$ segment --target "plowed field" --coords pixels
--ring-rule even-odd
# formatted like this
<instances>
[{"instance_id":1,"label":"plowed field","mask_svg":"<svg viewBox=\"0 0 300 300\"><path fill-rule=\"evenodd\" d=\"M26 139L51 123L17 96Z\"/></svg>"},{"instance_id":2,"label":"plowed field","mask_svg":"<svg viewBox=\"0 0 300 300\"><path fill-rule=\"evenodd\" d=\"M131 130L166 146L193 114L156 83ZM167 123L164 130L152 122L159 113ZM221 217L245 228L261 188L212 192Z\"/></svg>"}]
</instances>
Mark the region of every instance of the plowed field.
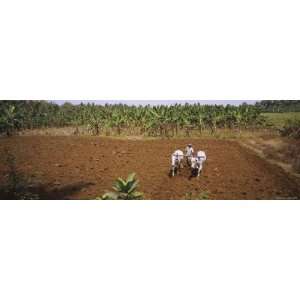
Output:
<instances>
[{"instance_id":1,"label":"plowed field","mask_svg":"<svg viewBox=\"0 0 300 300\"><path fill-rule=\"evenodd\" d=\"M0 143L0 183L2 187L0 194L1 200L8 197L5 187L7 180L7 167L4 162L4 148L8 150L15 155L18 172L22 174L31 182L30 188L39 193L41 199L93 199L111 189L114 180L118 177L126 177L130 172L135 172L140 182L139 190L145 193L145 199L185 199L189 193L195 197L204 192L212 199L284 199L289 198L300 199L300 185L297 179L286 174L280 167L270 164L249 150L232 141L208 139L186 140L181 139L145 140L125 140L95 137L20 136L21 137L1 138ZM190 178L190 172L186 166L179 175L173 178L169 178L170 156L175 149L184 149L188 142L192 142L195 150L201 149L206 152L208 159L200 178Z\"/></svg>"}]
</instances>

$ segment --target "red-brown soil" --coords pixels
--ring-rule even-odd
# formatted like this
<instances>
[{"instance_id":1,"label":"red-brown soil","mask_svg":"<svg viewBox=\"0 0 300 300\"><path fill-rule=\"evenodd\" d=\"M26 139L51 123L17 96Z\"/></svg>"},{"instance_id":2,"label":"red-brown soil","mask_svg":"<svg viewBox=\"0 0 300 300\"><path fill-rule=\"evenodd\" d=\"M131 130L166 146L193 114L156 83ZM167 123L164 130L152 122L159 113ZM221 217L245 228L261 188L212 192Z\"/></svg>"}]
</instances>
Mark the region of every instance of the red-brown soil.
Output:
<instances>
[{"instance_id":1,"label":"red-brown soil","mask_svg":"<svg viewBox=\"0 0 300 300\"><path fill-rule=\"evenodd\" d=\"M259 157L252 151L244 148L234 141L209 139L196 139L192 140L195 151L199 149L206 151L208 159L204 167L203 173L200 178L189 178L190 172L186 167L178 176L173 178L169 178L170 156L175 149L183 149L190 140L179 139L145 140L123 140L94 137L83 137L25 136L0 139L0 183L2 187L0 194L0 200L7 196L4 185L7 180L7 168L4 162L4 149L7 148L16 157L16 164L19 172L32 182L32 186L39 194L41 199L94 199L111 189L114 180L118 177L126 177L130 172L135 172L140 182L139 190L145 193L145 199L184 199L189 192L196 196L205 191L211 199L284 199L289 198L300 199L300 185L298 179L287 174L279 167L271 164Z\"/></svg>"}]
</instances>

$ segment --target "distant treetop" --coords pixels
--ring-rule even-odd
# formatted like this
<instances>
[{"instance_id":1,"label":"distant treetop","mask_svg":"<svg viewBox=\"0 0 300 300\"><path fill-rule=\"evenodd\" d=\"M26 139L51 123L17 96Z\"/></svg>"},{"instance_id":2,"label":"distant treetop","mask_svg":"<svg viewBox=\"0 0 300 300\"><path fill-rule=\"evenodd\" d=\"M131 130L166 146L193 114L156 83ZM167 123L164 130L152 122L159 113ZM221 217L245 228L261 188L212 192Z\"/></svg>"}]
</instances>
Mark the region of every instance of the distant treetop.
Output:
<instances>
[{"instance_id":1,"label":"distant treetop","mask_svg":"<svg viewBox=\"0 0 300 300\"><path fill-rule=\"evenodd\" d=\"M300 100L262 100L264 101L257 102L255 105L259 108L264 112L300 112Z\"/></svg>"}]
</instances>

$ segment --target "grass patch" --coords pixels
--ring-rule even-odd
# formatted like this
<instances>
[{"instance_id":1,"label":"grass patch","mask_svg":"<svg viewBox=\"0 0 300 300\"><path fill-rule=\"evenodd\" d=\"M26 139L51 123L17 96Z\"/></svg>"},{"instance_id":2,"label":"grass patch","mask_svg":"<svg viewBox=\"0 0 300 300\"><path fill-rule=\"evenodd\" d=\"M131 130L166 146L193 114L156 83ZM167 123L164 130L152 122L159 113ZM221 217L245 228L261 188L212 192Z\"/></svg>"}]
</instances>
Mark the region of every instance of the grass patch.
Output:
<instances>
[{"instance_id":1,"label":"grass patch","mask_svg":"<svg viewBox=\"0 0 300 300\"><path fill-rule=\"evenodd\" d=\"M300 112L289 112L285 113L264 113L263 116L265 116L267 120L267 122L276 127L280 128L284 127L284 126L288 120L299 120L300 122Z\"/></svg>"},{"instance_id":2,"label":"grass patch","mask_svg":"<svg viewBox=\"0 0 300 300\"><path fill-rule=\"evenodd\" d=\"M50 128L38 129L26 130L19 132L19 135L24 136L69 136L92 137L105 138L121 140L131 139L132 140L150 140L173 139L234 139L247 138L258 137L266 135L270 135L274 136L278 135L278 131L271 127L255 129L244 129L240 131L236 129L217 129L213 134L210 129L205 129L201 132L196 129L190 131L189 136L186 135L184 130L179 130L177 135L168 137L164 136L150 136L146 134L139 133L140 129L136 130L136 132L125 130L124 129L120 135L112 132L110 135L105 135L105 132L102 132L98 135L92 135L87 131L85 127L78 127L78 131L75 135L76 127L64 127L60 128Z\"/></svg>"}]
</instances>

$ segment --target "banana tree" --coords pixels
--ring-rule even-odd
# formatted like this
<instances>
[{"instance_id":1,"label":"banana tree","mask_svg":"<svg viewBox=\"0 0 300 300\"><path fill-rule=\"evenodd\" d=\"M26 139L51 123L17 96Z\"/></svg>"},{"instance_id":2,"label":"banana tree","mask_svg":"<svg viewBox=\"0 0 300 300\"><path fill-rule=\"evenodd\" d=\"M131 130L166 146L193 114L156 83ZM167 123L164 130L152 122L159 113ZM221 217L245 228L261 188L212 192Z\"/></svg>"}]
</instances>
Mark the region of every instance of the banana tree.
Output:
<instances>
[{"instance_id":1,"label":"banana tree","mask_svg":"<svg viewBox=\"0 0 300 300\"><path fill-rule=\"evenodd\" d=\"M1 113L0 118L0 131L2 132L6 132L6 136L11 136L14 132L22 127L22 116L17 112L15 106L11 105L4 109L3 113Z\"/></svg>"},{"instance_id":2,"label":"banana tree","mask_svg":"<svg viewBox=\"0 0 300 300\"><path fill-rule=\"evenodd\" d=\"M126 180L119 178L116 180L113 186L113 192L108 192L106 193L102 196L102 200L139 200L143 199L143 193L137 191L138 186L140 182L136 179L136 175L137 174L133 173L128 176Z\"/></svg>"}]
</instances>

